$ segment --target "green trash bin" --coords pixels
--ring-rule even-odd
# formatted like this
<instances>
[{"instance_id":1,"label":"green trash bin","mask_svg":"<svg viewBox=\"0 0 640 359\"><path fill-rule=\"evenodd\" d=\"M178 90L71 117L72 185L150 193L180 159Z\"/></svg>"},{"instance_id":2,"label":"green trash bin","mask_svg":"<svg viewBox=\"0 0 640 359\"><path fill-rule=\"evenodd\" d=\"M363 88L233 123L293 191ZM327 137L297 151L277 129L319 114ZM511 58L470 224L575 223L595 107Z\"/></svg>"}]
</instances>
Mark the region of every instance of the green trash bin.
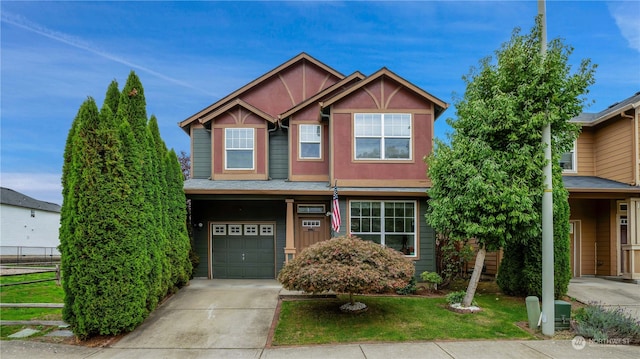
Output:
<instances>
[{"instance_id":1,"label":"green trash bin","mask_svg":"<svg viewBox=\"0 0 640 359\"><path fill-rule=\"evenodd\" d=\"M571 304L565 301L559 300L554 300L555 318L555 330L566 330L570 329L571 309Z\"/></svg>"}]
</instances>

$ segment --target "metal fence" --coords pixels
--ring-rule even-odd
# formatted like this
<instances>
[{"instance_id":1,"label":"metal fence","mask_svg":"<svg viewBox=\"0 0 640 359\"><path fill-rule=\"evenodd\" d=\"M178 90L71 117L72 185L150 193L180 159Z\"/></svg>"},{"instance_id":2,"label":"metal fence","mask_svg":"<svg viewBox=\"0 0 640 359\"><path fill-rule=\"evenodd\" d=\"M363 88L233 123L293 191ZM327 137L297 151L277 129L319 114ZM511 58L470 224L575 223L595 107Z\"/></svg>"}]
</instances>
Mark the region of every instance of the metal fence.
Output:
<instances>
[{"instance_id":1,"label":"metal fence","mask_svg":"<svg viewBox=\"0 0 640 359\"><path fill-rule=\"evenodd\" d=\"M0 246L0 262L4 264L27 264L32 263L36 264L45 263L53 264L60 261L60 253L56 247L41 247L19 246Z\"/></svg>"}]
</instances>

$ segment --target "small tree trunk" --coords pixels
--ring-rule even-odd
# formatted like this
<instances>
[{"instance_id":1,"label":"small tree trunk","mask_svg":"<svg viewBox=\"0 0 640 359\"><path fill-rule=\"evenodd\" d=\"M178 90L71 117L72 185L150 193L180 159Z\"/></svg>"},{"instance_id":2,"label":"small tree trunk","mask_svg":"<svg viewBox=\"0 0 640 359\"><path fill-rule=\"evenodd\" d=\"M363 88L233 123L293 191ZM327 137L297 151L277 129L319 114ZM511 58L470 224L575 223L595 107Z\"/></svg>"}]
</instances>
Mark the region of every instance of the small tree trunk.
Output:
<instances>
[{"instance_id":1,"label":"small tree trunk","mask_svg":"<svg viewBox=\"0 0 640 359\"><path fill-rule=\"evenodd\" d=\"M354 305L353 293L350 292L349 295L349 300L351 305Z\"/></svg>"},{"instance_id":2,"label":"small tree trunk","mask_svg":"<svg viewBox=\"0 0 640 359\"><path fill-rule=\"evenodd\" d=\"M486 250L484 246L480 245L476 258L473 274L472 275L462 304L465 308L471 306L477 287L480 278L481 272L483 267L486 254Z\"/></svg>"}]
</instances>

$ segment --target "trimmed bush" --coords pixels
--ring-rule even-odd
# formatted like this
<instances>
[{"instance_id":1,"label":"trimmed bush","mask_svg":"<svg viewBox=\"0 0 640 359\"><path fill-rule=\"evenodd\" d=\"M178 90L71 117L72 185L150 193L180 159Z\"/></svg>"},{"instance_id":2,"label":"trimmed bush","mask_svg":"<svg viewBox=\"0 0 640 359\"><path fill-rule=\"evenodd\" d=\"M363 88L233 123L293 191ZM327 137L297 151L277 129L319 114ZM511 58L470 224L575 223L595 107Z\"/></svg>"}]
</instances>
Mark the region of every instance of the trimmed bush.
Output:
<instances>
[{"instance_id":1,"label":"trimmed bush","mask_svg":"<svg viewBox=\"0 0 640 359\"><path fill-rule=\"evenodd\" d=\"M428 283L428 289L433 291L437 291L438 284L441 284L443 281L442 277L435 272L430 272L426 271L422 273L421 272L420 276L422 280Z\"/></svg>"},{"instance_id":2,"label":"trimmed bush","mask_svg":"<svg viewBox=\"0 0 640 359\"><path fill-rule=\"evenodd\" d=\"M279 282L288 290L299 290L312 293L333 292L350 294L350 300L353 304L352 294L362 294L392 292L406 287L414 275L415 269L412 261L404 257L402 253L387 247L355 237L342 236L318 243L304 250L293 260L285 265L278 275Z\"/></svg>"}]
</instances>

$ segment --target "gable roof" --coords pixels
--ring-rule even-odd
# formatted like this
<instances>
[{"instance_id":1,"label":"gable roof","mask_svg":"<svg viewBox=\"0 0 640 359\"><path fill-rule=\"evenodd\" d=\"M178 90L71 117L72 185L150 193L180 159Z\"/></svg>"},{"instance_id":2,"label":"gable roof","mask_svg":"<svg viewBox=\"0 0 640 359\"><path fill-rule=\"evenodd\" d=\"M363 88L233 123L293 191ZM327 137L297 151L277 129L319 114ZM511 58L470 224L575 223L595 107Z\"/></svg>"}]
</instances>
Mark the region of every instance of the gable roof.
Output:
<instances>
[{"instance_id":1,"label":"gable roof","mask_svg":"<svg viewBox=\"0 0 640 359\"><path fill-rule=\"evenodd\" d=\"M619 102L613 104L604 110L597 113L582 113L570 120L570 122L579 123L585 126L591 127L603 122L618 115L631 109L635 109L640 107L640 90L632 96Z\"/></svg>"},{"instance_id":2,"label":"gable roof","mask_svg":"<svg viewBox=\"0 0 640 359\"><path fill-rule=\"evenodd\" d=\"M188 132L186 127L193 122L207 115L221 106L241 95L243 93L253 88L280 72L294 64L300 61L307 61L319 67L325 71L343 80L344 75L309 55L303 52L259 77L221 99L184 120L179 122L179 126Z\"/></svg>"},{"instance_id":3,"label":"gable roof","mask_svg":"<svg viewBox=\"0 0 640 359\"><path fill-rule=\"evenodd\" d=\"M31 209L36 209L46 211L59 213L61 209L60 205L48 202L37 200L33 198L8 188L1 187L0 198L0 203L13 206L26 208Z\"/></svg>"},{"instance_id":4,"label":"gable roof","mask_svg":"<svg viewBox=\"0 0 640 359\"><path fill-rule=\"evenodd\" d=\"M385 67L383 67L375 73L346 90L321 103L321 107L325 108L333 104L365 86L382 77L386 77L390 78L404 86L418 95L434 103L435 107L434 120L450 106L445 102L399 76Z\"/></svg>"},{"instance_id":5,"label":"gable roof","mask_svg":"<svg viewBox=\"0 0 640 359\"><path fill-rule=\"evenodd\" d=\"M277 119L274 118L268 114L254 106L240 99L235 99L220 107L214 111L199 119L198 119L200 123L205 124L209 122L216 117L225 112L237 106L241 107L271 123L276 123Z\"/></svg>"},{"instance_id":6,"label":"gable roof","mask_svg":"<svg viewBox=\"0 0 640 359\"><path fill-rule=\"evenodd\" d=\"M279 119L283 120L312 103L316 103L320 101L330 94L340 89L341 87L346 86L353 82L362 81L360 80L366 79L364 75L358 71L356 71L350 75L314 95L283 113L277 116Z\"/></svg>"}]
</instances>

